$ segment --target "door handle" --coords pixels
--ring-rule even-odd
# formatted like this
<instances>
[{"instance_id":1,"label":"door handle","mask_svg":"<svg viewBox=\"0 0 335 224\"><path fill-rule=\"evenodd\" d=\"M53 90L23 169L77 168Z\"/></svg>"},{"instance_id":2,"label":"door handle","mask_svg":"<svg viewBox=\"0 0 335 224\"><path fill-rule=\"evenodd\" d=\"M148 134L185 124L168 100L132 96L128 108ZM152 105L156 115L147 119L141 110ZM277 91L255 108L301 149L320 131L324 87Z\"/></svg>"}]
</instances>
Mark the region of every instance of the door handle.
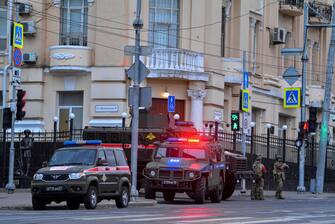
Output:
<instances>
[{"instance_id":1,"label":"door handle","mask_svg":"<svg viewBox=\"0 0 335 224\"><path fill-rule=\"evenodd\" d=\"M116 167L116 170L120 170L120 168L118 167Z\"/></svg>"},{"instance_id":2,"label":"door handle","mask_svg":"<svg viewBox=\"0 0 335 224\"><path fill-rule=\"evenodd\" d=\"M109 171L111 169L108 167L104 169L107 171Z\"/></svg>"}]
</instances>

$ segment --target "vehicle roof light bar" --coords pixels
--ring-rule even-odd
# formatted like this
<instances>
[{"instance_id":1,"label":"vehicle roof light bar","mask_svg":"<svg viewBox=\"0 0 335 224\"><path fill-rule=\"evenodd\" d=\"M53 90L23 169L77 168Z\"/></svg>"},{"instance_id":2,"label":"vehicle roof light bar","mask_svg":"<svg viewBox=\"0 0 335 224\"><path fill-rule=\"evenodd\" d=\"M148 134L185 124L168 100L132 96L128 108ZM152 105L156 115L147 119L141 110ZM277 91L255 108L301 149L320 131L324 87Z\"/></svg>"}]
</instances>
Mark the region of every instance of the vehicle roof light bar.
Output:
<instances>
[{"instance_id":1,"label":"vehicle roof light bar","mask_svg":"<svg viewBox=\"0 0 335 224\"><path fill-rule=\"evenodd\" d=\"M69 141L64 141L64 145L67 146L82 145L98 145L102 144L102 141L100 140L85 140L79 141L71 140L67 140Z\"/></svg>"}]
</instances>

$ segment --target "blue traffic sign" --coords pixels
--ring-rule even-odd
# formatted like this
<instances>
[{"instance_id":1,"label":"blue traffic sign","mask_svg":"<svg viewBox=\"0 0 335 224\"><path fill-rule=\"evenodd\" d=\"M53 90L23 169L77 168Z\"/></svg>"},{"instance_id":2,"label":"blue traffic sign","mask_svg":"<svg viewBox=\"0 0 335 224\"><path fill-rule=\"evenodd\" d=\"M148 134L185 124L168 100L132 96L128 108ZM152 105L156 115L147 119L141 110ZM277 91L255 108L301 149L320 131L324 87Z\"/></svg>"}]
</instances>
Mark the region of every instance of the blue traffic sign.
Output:
<instances>
[{"instance_id":1,"label":"blue traffic sign","mask_svg":"<svg viewBox=\"0 0 335 224\"><path fill-rule=\"evenodd\" d=\"M17 67L21 66L22 60L22 52L19 48L15 48L14 52L13 53L13 58L15 67Z\"/></svg>"},{"instance_id":2,"label":"blue traffic sign","mask_svg":"<svg viewBox=\"0 0 335 224\"><path fill-rule=\"evenodd\" d=\"M247 72L243 72L243 88L246 89L248 88L249 80L249 73Z\"/></svg>"},{"instance_id":3,"label":"blue traffic sign","mask_svg":"<svg viewBox=\"0 0 335 224\"><path fill-rule=\"evenodd\" d=\"M300 88L285 88L284 91L284 108L299 108L300 106L300 98L301 94L300 92Z\"/></svg>"},{"instance_id":4,"label":"blue traffic sign","mask_svg":"<svg viewBox=\"0 0 335 224\"><path fill-rule=\"evenodd\" d=\"M169 96L168 99L168 112L170 113L171 112L175 112L175 96Z\"/></svg>"},{"instance_id":5,"label":"blue traffic sign","mask_svg":"<svg viewBox=\"0 0 335 224\"><path fill-rule=\"evenodd\" d=\"M242 103L241 101L242 105L242 111L246 112L250 112L250 94L249 90L242 90Z\"/></svg>"}]
</instances>

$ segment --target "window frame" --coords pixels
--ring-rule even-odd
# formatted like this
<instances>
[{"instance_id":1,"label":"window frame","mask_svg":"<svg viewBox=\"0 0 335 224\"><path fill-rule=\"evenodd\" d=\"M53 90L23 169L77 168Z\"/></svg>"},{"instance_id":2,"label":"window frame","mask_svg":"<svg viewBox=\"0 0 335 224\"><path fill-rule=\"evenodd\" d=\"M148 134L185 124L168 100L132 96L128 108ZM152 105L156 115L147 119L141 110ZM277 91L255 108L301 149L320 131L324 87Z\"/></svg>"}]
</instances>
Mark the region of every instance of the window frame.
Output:
<instances>
[{"instance_id":1,"label":"window frame","mask_svg":"<svg viewBox=\"0 0 335 224\"><path fill-rule=\"evenodd\" d=\"M151 28L148 39L149 39L149 45L153 46L155 48L179 48L180 46L180 30L179 32L180 24L180 11L181 13L180 7L181 3L180 0L169 0L170 2L170 7L168 8L157 7L157 1L159 0L152 0L155 1L154 5L153 7L149 1L149 27ZM158 19L158 11L161 10L168 10L170 11L169 16L170 14L170 22L159 22ZM165 31L167 31L167 43L161 44L162 43L157 43L156 40L155 34L159 33L162 34L166 35ZM166 30L162 31L161 31L156 27L160 25L164 25L169 27L173 25L176 25L176 34L170 34L171 30L174 30L169 28ZM178 12L177 13L177 22L175 23L172 22L173 18L174 11ZM176 45L172 47L172 38L176 38L174 39ZM175 9L173 5L174 1L178 2L177 3L177 5ZM153 13L153 21L150 20L150 14Z\"/></svg>"},{"instance_id":2,"label":"window frame","mask_svg":"<svg viewBox=\"0 0 335 224\"><path fill-rule=\"evenodd\" d=\"M7 30L8 32L7 25L7 21L8 20L4 19L5 23L4 26L5 24L6 30L5 35L1 35L1 32L0 35L0 40L4 40L5 42L5 47L2 51L2 49L0 49L0 53L1 51L2 53L6 51L7 49ZM1 7L0 6L0 11L5 12L6 15L8 15L8 11L7 8L3 7L6 6L7 6L7 0L2 0L0 5Z\"/></svg>"},{"instance_id":3,"label":"window frame","mask_svg":"<svg viewBox=\"0 0 335 224\"><path fill-rule=\"evenodd\" d=\"M82 46L87 46L88 26L88 0L82 0L81 2L81 6L71 6L71 0L61 0L60 15L61 13L60 20L60 37L59 39L60 45ZM76 26L76 22L72 21L71 20L71 11L73 10L80 10L80 17L81 15L80 21L81 29L80 33L76 34L77 33L71 33L71 26ZM74 40L72 43L72 38L77 38L79 39L78 44L74 44ZM65 20L64 13L66 13L66 18ZM64 25L66 26L64 30Z\"/></svg>"}]
</instances>

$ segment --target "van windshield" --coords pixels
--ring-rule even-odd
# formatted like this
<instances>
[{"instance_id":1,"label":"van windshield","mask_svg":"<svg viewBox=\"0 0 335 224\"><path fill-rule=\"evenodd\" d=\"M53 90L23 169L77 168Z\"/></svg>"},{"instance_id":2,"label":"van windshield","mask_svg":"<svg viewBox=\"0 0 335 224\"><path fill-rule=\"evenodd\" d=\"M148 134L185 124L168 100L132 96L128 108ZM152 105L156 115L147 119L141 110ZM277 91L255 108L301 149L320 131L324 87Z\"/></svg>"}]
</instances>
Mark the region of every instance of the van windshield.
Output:
<instances>
[{"instance_id":1,"label":"van windshield","mask_svg":"<svg viewBox=\"0 0 335 224\"><path fill-rule=\"evenodd\" d=\"M57 150L53 155L48 164L50 166L54 166L73 165L92 165L95 163L96 157L96 150L88 149L67 149L63 150Z\"/></svg>"},{"instance_id":2,"label":"van windshield","mask_svg":"<svg viewBox=\"0 0 335 224\"><path fill-rule=\"evenodd\" d=\"M206 159L206 154L205 149L193 148L187 148L167 147L162 147L158 149L156 153L155 158L161 158L172 157L183 158L202 159Z\"/></svg>"}]
</instances>

